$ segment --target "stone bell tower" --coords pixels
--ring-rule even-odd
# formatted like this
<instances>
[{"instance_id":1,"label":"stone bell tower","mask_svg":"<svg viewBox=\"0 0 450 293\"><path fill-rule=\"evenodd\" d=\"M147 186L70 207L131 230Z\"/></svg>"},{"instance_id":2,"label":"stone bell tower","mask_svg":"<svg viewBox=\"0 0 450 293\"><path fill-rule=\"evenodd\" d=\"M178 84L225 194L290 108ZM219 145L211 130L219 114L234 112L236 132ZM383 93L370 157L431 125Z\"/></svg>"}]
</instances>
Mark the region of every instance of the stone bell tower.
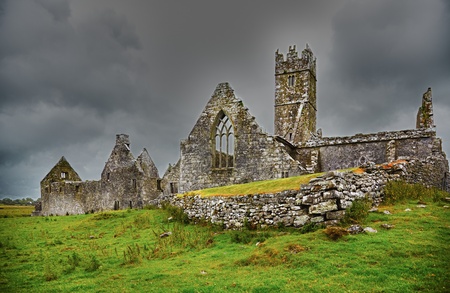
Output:
<instances>
[{"instance_id":1,"label":"stone bell tower","mask_svg":"<svg viewBox=\"0 0 450 293\"><path fill-rule=\"evenodd\" d=\"M275 58L276 63L275 68L275 125L274 129L275 135L283 138L294 145L298 145L309 140L312 134L316 132L316 59L308 45L302 52L301 57L299 57L295 46L290 46L285 61L283 55L277 51Z\"/></svg>"}]
</instances>

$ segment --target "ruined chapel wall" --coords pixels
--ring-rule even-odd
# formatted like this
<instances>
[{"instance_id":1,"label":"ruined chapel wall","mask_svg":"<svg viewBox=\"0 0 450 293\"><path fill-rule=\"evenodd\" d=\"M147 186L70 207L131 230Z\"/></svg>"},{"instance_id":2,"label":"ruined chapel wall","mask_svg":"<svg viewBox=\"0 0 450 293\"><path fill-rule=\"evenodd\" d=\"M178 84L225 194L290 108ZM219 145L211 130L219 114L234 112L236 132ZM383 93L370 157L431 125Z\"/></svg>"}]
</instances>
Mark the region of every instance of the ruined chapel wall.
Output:
<instances>
[{"instance_id":1,"label":"ruined chapel wall","mask_svg":"<svg viewBox=\"0 0 450 293\"><path fill-rule=\"evenodd\" d=\"M436 137L435 131L431 129L417 129L413 130L382 132L372 134L359 134L354 136L344 137L326 137L307 142L302 147L297 149L297 159L304 164L310 163L310 155L314 151L319 153L317 165L315 172L342 169L358 166L366 162L374 162L378 164L395 160L399 158L415 158L424 159L431 155L445 156L441 147L440 139Z\"/></svg>"},{"instance_id":2,"label":"ruined chapel wall","mask_svg":"<svg viewBox=\"0 0 450 293\"><path fill-rule=\"evenodd\" d=\"M283 170L297 175L300 171L297 163L289 155L282 145L271 136L263 132L253 117L244 106L242 102L235 97L232 89L227 83L219 84L211 99L208 103L187 139L181 141L180 175L179 192L201 189L209 187L241 183L258 180L280 177ZM214 133L218 115L222 112L229 118L233 126L234 134L234 155L233 166L229 168L215 168L213 163Z\"/></svg>"},{"instance_id":3,"label":"ruined chapel wall","mask_svg":"<svg viewBox=\"0 0 450 293\"><path fill-rule=\"evenodd\" d=\"M42 209L41 214L45 216L54 215L81 214L84 213L84 199L82 193L79 188L84 183L80 182L54 182L50 184L49 192L44 192L42 198Z\"/></svg>"}]
</instances>

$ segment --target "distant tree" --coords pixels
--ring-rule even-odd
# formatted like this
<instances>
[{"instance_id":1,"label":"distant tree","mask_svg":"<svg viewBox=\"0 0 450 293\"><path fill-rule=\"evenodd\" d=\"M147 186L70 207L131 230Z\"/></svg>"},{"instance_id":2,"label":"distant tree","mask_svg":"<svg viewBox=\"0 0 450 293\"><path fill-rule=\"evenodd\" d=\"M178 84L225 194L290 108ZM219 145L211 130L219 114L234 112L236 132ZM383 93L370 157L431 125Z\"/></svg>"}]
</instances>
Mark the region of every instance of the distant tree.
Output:
<instances>
[{"instance_id":1,"label":"distant tree","mask_svg":"<svg viewBox=\"0 0 450 293\"><path fill-rule=\"evenodd\" d=\"M29 206L35 205L36 201L31 198L27 197L28 198L17 199L11 200L13 199L7 198L0 199L0 204L7 205L31 205Z\"/></svg>"}]
</instances>

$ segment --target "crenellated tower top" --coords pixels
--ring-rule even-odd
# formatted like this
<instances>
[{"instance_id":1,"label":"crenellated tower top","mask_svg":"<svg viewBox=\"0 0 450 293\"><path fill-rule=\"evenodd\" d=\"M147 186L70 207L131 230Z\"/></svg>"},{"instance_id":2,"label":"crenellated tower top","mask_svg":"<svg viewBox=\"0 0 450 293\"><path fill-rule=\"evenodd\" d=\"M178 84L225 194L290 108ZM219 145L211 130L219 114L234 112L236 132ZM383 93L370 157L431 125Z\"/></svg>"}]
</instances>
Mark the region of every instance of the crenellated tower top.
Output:
<instances>
[{"instance_id":1,"label":"crenellated tower top","mask_svg":"<svg viewBox=\"0 0 450 293\"><path fill-rule=\"evenodd\" d=\"M296 50L296 46L289 46L289 49L286 55L286 60L284 59L284 55L277 50L275 59L276 63L275 70L275 74L281 74L292 73L307 70L311 71L312 75L316 76L316 59L313 53L308 44L306 44L306 48L302 51L301 57L300 59Z\"/></svg>"}]
</instances>

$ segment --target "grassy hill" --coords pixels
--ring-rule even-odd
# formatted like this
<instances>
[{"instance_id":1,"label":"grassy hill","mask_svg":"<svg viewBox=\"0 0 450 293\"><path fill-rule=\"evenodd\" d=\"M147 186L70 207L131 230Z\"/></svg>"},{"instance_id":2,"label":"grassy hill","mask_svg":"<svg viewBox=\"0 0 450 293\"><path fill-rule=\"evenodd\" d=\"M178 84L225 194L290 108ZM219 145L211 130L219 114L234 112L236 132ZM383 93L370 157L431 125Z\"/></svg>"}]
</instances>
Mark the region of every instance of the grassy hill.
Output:
<instances>
[{"instance_id":1,"label":"grassy hill","mask_svg":"<svg viewBox=\"0 0 450 293\"><path fill-rule=\"evenodd\" d=\"M379 207L379 212L371 213L363 224L379 231L373 234L346 235L335 242L326 236L324 230L309 226L302 230L281 229L277 230L239 231L223 231L219 228L203 223L195 225L173 221L170 210L128 210L86 215L54 217L16 217L0 218L0 292L275 292L450 292L450 255L449 251L450 235L450 210L443 201L433 201L431 197L423 197L419 200L427 207L418 207L418 199L403 199L400 203ZM381 229L382 224L396 225L392 230ZM5 210L0 208L0 217Z\"/></svg>"}]
</instances>

